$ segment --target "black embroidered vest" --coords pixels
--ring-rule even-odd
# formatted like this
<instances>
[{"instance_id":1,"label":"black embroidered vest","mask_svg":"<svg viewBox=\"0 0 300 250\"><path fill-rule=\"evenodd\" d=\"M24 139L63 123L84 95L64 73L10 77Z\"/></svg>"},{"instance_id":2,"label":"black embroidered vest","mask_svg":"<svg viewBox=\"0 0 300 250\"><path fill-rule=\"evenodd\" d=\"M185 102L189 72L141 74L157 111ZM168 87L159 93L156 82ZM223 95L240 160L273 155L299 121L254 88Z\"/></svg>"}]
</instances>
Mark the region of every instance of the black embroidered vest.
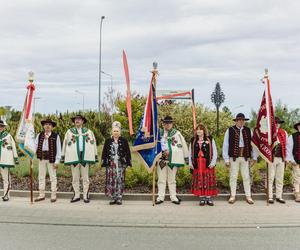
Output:
<instances>
[{"instance_id":1,"label":"black embroidered vest","mask_svg":"<svg viewBox=\"0 0 300 250\"><path fill-rule=\"evenodd\" d=\"M297 164L300 164L300 132L297 132L292 135L293 137L293 155L294 159Z\"/></svg>"},{"instance_id":2,"label":"black embroidered vest","mask_svg":"<svg viewBox=\"0 0 300 250\"><path fill-rule=\"evenodd\" d=\"M210 136L206 137L203 137L204 141L201 146L201 150L206 160L206 167L208 167L212 159L212 153L213 155L212 148L212 137ZM191 147L192 152L191 154L193 167L196 168L198 167L197 162L198 157L200 149L200 146L198 142L198 136L195 137L197 138L193 137L191 140Z\"/></svg>"},{"instance_id":3,"label":"black embroidered vest","mask_svg":"<svg viewBox=\"0 0 300 250\"><path fill-rule=\"evenodd\" d=\"M49 155L49 162L51 163L55 163L57 150L57 134L53 132L51 132L51 134L49 138L48 137ZM42 150L43 144L45 137L45 133L43 132L39 134L38 139L37 153L37 158L41 160L42 160Z\"/></svg>"},{"instance_id":4,"label":"black embroidered vest","mask_svg":"<svg viewBox=\"0 0 300 250\"><path fill-rule=\"evenodd\" d=\"M229 128L229 151L228 153L230 158L231 156L234 160L239 157L239 148L240 132L239 128L235 127L237 126L233 126ZM251 145L251 130L247 127L243 127L242 134L244 143L243 156L246 159L251 157L252 146Z\"/></svg>"}]
</instances>

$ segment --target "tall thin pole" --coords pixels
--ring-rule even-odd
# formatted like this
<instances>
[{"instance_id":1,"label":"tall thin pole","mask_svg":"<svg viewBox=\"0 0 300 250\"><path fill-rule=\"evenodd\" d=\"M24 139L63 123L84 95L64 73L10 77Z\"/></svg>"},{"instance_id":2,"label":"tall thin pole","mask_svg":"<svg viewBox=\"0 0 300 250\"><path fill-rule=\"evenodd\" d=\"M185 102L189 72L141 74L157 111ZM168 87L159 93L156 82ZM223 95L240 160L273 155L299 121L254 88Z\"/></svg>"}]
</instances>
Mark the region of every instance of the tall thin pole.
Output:
<instances>
[{"instance_id":1,"label":"tall thin pole","mask_svg":"<svg viewBox=\"0 0 300 250\"><path fill-rule=\"evenodd\" d=\"M99 85L98 102L98 107L99 117L100 119L101 105L101 74L102 68L101 69L102 64L101 66L102 60L102 27L103 21L105 17L106 16L102 16L100 22L100 34L99 51Z\"/></svg>"},{"instance_id":2,"label":"tall thin pole","mask_svg":"<svg viewBox=\"0 0 300 250\"><path fill-rule=\"evenodd\" d=\"M33 203L33 161L30 157L30 174L29 172L30 178L30 201L32 205Z\"/></svg>"},{"instance_id":3,"label":"tall thin pole","mask_svg":"<svg viewBox=\"0 0 300 250\"><path fill-rule=\"evenodd\" d=\"M85 94L84 93L77 90L75 90L75 92L81 95L82 95L82 112L84 112L85 108Z\"/></svg>"},{"instance_id":4,"label":"tall thin pole","mask_svg":"<svg viewBox=\"0 0 300 250\"><path fill-rule=\"evenodd\" d=\"M153 173L152 186L152 205L155 206L155 195L156 187L155 183L156 177L155 175L157 170L157 163L156 163L153 169ZM157 66L157 62L153 62L152 79L152 85L153 83L155 90L156 88L156 78L158 74ZM158 138L158 131L156 134L156 141ZM156 145L156 153L157 151L157 143ZM157 94L155 93L154 93L155 95Z\"/></svg>"},{"instance_id":5,"label":"tall thin pole","mask_svg":"<svg viewBox=\"0 0 300 250\"><path fill-rule=\"evenodd\" d=\"M270 197L269 196L269 187L270 189L269 184L269 169L268 162L266 162L266 197L267 205L269 205L269 201Z\"/></svg>"},{"instance_id":6,"label":"tall thin pole","mask_svg":"<svg viewBox=\"0 0 300 250\"><path fill-rule=\"evenodd\" d=\"M219 108L217 105L217 136L219 136Z\"/></svg>"},{"instance_id":7,"label":"tall thin pole","mask_svg":"<svg viewBox=\"0 0 300 250\"><path fill-rule=\"evenodd\" d=\"M111 109L111 122L113 122L113 118L114 104L114 98L113 93L114 95L113 86L113 76L110 74L103 71L101 71L101 73L110 77L111 83L110 99Z\"/></svg>"}]
</instances>

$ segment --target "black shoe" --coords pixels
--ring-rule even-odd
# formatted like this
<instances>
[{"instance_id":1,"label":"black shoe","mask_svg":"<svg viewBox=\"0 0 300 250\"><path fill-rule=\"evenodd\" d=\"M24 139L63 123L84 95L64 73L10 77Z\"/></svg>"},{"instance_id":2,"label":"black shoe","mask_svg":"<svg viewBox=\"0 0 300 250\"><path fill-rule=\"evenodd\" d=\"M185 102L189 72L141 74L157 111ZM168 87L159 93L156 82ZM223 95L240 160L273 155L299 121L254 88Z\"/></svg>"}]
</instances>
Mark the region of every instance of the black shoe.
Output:
<instances>
[{"instance_id":1,"label":"black shoe","mask_svg":"<svg viewBox=\"0 0 300 250\"><path fill-rule=\"evenodd\" d=\"M88 198L86 199L84 199L84 203L89 203L90 201L90 199Z\"/></svg>"},{"instance_id":2,"label":"black shoe","mask_svg":"<svg viewBox=\"0 0 300 250\"><path fill-rule=\"evenodd\" d=\"M182 200L182 199L177 196L176 196L179 202L183 201Z\"/></svg>"},{"instance_id":3,"label":"black shoe","mask_svg":"<svg viewBox=\"0 0 300 250\"><path fill-rule=\"evenodd\" d=\"M285 204L286 203L284 199L280 198L276 198L276 201L280 203Z\"/></svg>"},{"instance_id":4,"label":"black shoe","mask_svg":"<svg viewBox=\"0 0 300 250\"><path fill-rule=\"evenodd\" d=\"M206 202L205 197L201 197L200 200L199 204L200 206L204 206Z\"/></svg>"},{"instance_id":5,"label":"black shoe","mask_svg":"<svg viewBox=\"0 0 300 250\"><path fill-rule=\"evenodd\" d=\"M4 202L9 201L9 197L8 196L4 196L3 198L2 196L2 199Z\"/></svg>"},{"instance_id":6,"label":"black shoe","mask_svg":"<svg viewBox=\"0 0 300 250\"><path fill-rule=\"evenodd\" d=\"M215 206L214 205L212 198L210 197L211 198L207 198L206 201L207 205L211 206Z\"/></svg>"},{"instance_id":7,"label":"black shoe","mask_svg":"<svg viewBox=\"0 0 300 250\"><path fill-rule=\"evenodd\" d=\"M173 204L180 205L180 201L179 200L177 201L172 201Z\"/></svg>"},{"instance_id":8,"label":"black shoe","mask_svg":"<svg viewBox=\"0 0 300 250\"><path fill-rule=\"evenodd\" d=\"M45 197L39 197L35 199L34 202L44 201L45 199Z\"/></svg>"},{"instance_id":9,"label":"black shoe","mask_svg":"<svg viewBox=\"0 0 300 250\"><path fill-rule=\"evenodd\" d=\"M160 200L156 200L155 203L157 205L161 204L165 201Z\"/></svg>"},{"instance_id":10,"label":"black shoe","mask_svg":"<svg viewBox=\"0 0 300 250\"><path fill-rule=\"evenodd\" d=\"M274 200L272 199L270 199L268 200L269 204L274 204Z\"/></svg>"},{"instance_id":11,"label":"black shoe","mask_svg":"<svg viewBox=\"0 0 300 250\"><path fill-rule=\"evenodd\" d=\"M72 198L70 202L73 203L80 201L80 198L75 198L77 199Z\"/></svg>"},{"instance_id":12,"label":"black shoe","mask_svg":"<svg viewBox=\"0 0 300 250\"><path fill-rule=\"evenodd\" d=\"M117 205L122 205L122 200L120 199L119 198L116 202Z\"/></svg>"},{"instance_id":13,"label":"black shoe","mask_svg":"<svg viewBox=\"0 0 300 250\"><path fill-rule=\"evenodd\" d=\"M112 205L116 204L117 201L115 200L111 200L109 203L109 205Z\"/></svg>"}]
</instances>

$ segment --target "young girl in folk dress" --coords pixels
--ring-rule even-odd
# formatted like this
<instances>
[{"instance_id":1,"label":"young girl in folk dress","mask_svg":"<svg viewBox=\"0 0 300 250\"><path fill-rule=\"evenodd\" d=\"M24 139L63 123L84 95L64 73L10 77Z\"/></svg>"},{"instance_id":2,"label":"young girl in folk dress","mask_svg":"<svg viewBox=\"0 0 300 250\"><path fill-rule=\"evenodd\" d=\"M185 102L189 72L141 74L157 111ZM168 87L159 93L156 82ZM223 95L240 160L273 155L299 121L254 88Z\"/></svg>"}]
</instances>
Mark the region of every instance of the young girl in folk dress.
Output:
<instances>
[{"instance_id":1,"label":"young girl in folk dress","mask_svg":"<svg viewBox=\"0 0 300 250\"><path fill-rule=\"evenodd\" d=\"M190 152L190 166L192 170L192 193L196 196L200 197L200 206L204 206L206 204L212 206L214 205L212 197L216 196L218 193L216 182L215 168L217 157L217 150L215 142L213 138L209 136L205 127L201 124L196 127L195 136L191 139Z\"/></svg>"}]
</instances>

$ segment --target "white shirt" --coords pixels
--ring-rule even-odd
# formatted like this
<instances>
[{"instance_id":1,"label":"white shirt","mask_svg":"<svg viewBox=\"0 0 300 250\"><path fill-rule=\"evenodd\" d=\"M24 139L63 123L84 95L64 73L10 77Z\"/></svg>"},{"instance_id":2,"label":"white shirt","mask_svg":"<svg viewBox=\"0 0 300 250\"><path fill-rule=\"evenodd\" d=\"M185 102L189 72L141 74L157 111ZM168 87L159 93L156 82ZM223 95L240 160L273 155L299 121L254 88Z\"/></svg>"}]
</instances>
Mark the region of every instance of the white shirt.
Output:
<instances>
[{"instance_id":1,"label":"white shirt","mask_svg":"<svg viewBox=\"0 0 300 250\"><path fill-rule=\"evenodd\" d=\"M61 136L57 135L56 147L56 151L55 164L58 164L60 162L61 156L61 142L60 137ZM44 141L43 142L42 151L49 151L49 147L48 138L45 137ZM38 134L35 140L35 151L37 151L38 145L38 141L39 143L38 139L40 134ZM50 132L51 133L47 136L50 137L52 133Z\"/></svg>"},{"instance_id":2,"label":"white shirt","mask_svg":"<svg viewBox=\"0 0 300 250\"><path fill-rule=\"evenodd\" d=\"M293 155L293 148L294 146L293 135L290 135L288 138L286 147L286 151L287 155L286 156L286 160L292 162L292 163L296 163Z\"/></svg>"},{"instance_id":3,"label":"white shirt","mask_svg":"<svg viewBox=\"0 0 300 250\"><path fill-rule=\"evenodd\" d=\"M227 163L229 162L229 129L227 129L224 136L223 146L222 153L224 161ZM240 133L239 140L239 147L244 147L244 142L242 132L242 130L245 128L243 127L239 129ZM254 148L252 148L252 150L251 154L253 159L256 160L257 160L257 155L258 153L256 149ZM252 130L251 132L251 138L252 136Z\"/></svg>"},{"instance_id":4,"label":"white shirt","mask_svg":"<svg viewBox=\"0 0 300 250\"><path fill-rule=\"evenodd\" d=\"M166 151L170 150L168 148L167 142L168 144L168 138L167 140L168 136L168 131L164 130L164 133L162 137L161 138L161 145L162 151Z\"/></svg>"},{"instance_id":5,"label":"white shirt","mask_svg":"<svg viewBox=\"0 0 300 250\"><path fill-rule=\"evenodd\" d=\"M79 151L82 152L83 150L83 139L82 132L82 128L78 129L79 128L76 128L79 135L78 138L79 147Z\"/></svg>"}]
</instances>

